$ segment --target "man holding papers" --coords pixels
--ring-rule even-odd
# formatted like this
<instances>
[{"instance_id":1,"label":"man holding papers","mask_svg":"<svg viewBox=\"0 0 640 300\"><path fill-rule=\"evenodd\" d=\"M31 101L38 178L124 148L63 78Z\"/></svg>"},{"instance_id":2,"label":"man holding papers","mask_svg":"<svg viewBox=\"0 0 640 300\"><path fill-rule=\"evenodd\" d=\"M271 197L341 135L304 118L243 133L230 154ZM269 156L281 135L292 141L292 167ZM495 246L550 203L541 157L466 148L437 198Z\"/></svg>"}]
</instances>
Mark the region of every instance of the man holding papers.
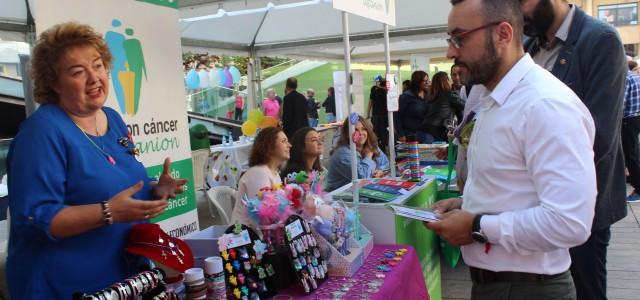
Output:
<instances>
[{"instance_id":1,"label":"man holding papers","mask_svg":"<svg viewBox=\"0 0 640 300\"><path fill-rule=\"evenodd\" d=\"M437 203L434 208L441 220L424 224L450 243L461 246L464 259L470 268L473 285L471 299L575 299L575 290L569 268L571 261L568 249L583 243L589 236L593 218L596 195L596 178L593 158L594 124L589 111L575 94L565 85L551 74L535 64L529 55L523 52L522 41L523 20L519 0L451 0L453 7L449 15L448 32L450 37L447 55L468 72L471 80L481 92L476 94L479 102L467 151L469 172L464 191L464 198L448 199Z\"/></svg>"}]
</instances>

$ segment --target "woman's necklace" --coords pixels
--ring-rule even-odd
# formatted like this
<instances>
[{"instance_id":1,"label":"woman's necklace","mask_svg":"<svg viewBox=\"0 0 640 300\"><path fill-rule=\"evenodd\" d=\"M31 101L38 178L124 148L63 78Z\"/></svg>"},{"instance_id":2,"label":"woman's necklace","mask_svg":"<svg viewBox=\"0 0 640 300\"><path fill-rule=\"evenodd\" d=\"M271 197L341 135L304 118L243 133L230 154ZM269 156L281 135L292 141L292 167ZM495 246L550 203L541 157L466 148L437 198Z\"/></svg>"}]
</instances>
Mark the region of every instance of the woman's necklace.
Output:
<instances>
[{"instance_id":1,"label":"woman's necklace","mask_svg":"<svg viewBox=\"0 0 640 300\"><path fill-rule=\"evenodd\" d=\"M94 117L96 133L96 136L100 139L101 143L101 147L96 144L86 133L76 122L72 120L74 123L76 125L91 144L102 153L111 164L113 165L117 164L115 160L111 155L104 151L104 144L102 139L100 135L99 134L97 122L97 115Z\"/></svg>"}]
</instances>

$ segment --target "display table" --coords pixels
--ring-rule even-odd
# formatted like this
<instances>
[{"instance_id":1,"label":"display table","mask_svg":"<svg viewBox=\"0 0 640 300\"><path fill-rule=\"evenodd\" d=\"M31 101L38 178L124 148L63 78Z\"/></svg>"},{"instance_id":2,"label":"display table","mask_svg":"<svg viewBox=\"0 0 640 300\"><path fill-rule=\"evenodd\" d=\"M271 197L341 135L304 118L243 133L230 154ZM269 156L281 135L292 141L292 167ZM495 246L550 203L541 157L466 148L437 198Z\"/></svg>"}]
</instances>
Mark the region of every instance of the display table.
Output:
<instances>
[{"instance_id":1,"label":"display table","mask_svg":"<svg viewBox=\"0 0 640 300\"><path fill-rule=\"evenodd\" d=\"M390 210L384 207L385 203L359 203L359 210L362 224L372 232L375 244L407 244L413 246L420 260L430 297L437 300L441 299L441 280L439 246L439 239L435 233L425 228L422 222L397 216ZM427 176L422 182L407 193L389 203L400 204L416 207L429 207L436 201L437 191L436 180L431 176ZM352 184L350 183L328 194L333 195L350 190ZM364 185L364 181L372 181L368 179L358 181L360 185ZM350 202L344 202L349 205L354 205Z\"/></svg>"},{"instance_id":2,"label":"display table","mask_svg":"<svg viewBox=\"0 0 640 300\"><path fill-rule=\"evenodd\" d=\"M368 299L429 299L429 294L426 289L425 282L416 251L411 246L399 245L375 245L370 255L356 274L352 278L342 277L331 277L320 286L318 290L309 295L305 295L301 287L295 285L281 292L274 299L288 299L289 295L295 299L360 299L364 297ZM394 252L405 247L408 251L396 265L391 267L389 272L376 271L382 260L390 260L383 255L388 250ZM383 273L385 278L377 278L376 273Z\"/></svg>"},{"instance_id":3,"label":"display table","mask_svg":"<svg viewBox=\"0 0 640 300\"><path fill-rule=\"evenodd\" d=\"M211 153L207 164L205 181L209 187L222 186L228 186L236 189L239 179L243 172L247 170L250 153L253 143L248 141L242 142L237 141L230 145L215 145L211 147Z\"/></svg>"}]
</instances>

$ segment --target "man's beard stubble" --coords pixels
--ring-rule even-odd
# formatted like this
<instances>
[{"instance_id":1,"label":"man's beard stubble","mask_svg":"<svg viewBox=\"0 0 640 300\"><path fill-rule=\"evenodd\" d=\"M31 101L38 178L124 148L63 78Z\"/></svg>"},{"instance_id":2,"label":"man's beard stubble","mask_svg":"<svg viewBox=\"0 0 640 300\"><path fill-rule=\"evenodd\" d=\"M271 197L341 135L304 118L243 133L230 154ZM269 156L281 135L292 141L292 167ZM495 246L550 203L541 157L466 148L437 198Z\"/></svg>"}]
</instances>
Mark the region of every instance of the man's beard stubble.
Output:
<instances>
[{"instance_id":1,"label":"man's beard stubble","mask_svg":"<svg viewBox=\"0 0 640 300\"><path fill-rule=\"evenodd\" d=\"M456 59L455 63L467 69L467 78L462 82L468 85L485 84L492 80L497 74L501 59L497 54L497 50L494 44L491 32L487 30L485 40L484 55L475 62L467 62Z\"/></svg>"},{"instance_id":2,"label":"man's beard stubble","mask_svg":"<svg viewBox=\"0 0 640 300\"><path fill-rule=\"evenodd\" d=\"M523 30L525 35L532 37L537 37L541 38L543 42L547 42L546 33L552 25L555 18L555 12L551 4L550 0L541 0L536 6L533 12L531 17L525 15L524 18L525 23Z\"/></svg>"}]
</instances>

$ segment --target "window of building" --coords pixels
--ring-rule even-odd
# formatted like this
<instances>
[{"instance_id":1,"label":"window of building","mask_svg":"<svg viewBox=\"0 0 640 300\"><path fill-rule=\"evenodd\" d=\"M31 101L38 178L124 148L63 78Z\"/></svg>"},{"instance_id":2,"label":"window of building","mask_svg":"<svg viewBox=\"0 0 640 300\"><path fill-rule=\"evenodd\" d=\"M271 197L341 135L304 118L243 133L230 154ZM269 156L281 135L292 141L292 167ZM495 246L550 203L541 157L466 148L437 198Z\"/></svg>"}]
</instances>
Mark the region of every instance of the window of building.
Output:
<instances>
[{"instance_id":1,"label":"window of building","mask_svg":"<svg viewBox=\"0 0 640 300\"><path fill-rule=\"evenodd\" d=\"M639 44L626 44L624 45L625 53L628 55L632 57L635 57L639 55Z\"/></svg>"},{"instance_id":2,"label":"window of building","mask_svg":"<svg viewBox=\"0 0 640 300\"><path fill-rule=\"evenodd\" d=\"M634 25L638 25L638 2L634 3L605 5L598 6L598 18L603 21L607 22L612 25L617 26Z\"/></svg>"}]
</instances>

